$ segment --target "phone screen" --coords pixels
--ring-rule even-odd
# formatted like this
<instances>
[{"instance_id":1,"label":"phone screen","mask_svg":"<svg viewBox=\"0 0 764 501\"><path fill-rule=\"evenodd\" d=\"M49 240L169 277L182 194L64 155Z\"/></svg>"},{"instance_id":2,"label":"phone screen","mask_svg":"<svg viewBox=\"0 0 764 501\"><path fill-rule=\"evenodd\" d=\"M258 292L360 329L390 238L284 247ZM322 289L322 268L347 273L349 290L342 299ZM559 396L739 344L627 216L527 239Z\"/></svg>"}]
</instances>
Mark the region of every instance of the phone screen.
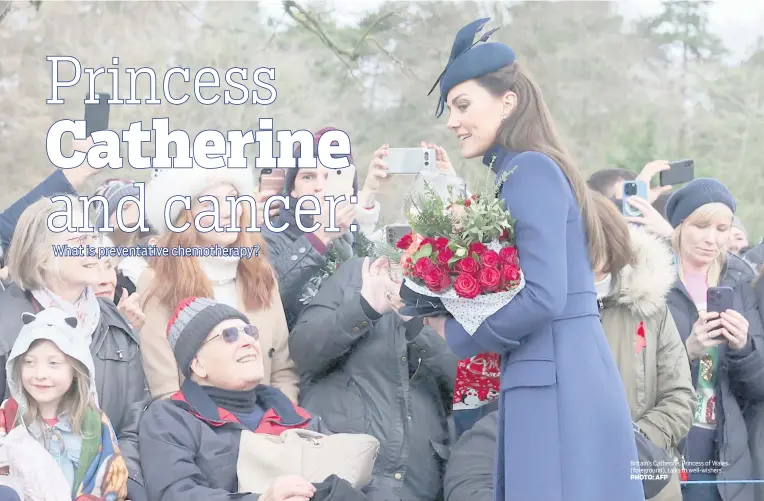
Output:
<instances>
[{"instance_id":1,"label":"phone screen","mask_svg":"<svg viewBox=\"0 0 764 501\"><path fill-rule=\"evenodd\" d=\"M94 132L108 130L109 128L109 114L110 106L108 102L110 99L110 95L106 93L96 93L95 96L99 103L85 105L85 115L84 119L86 123L86 134L88 138Z\"/></svg>"}]
</instances>

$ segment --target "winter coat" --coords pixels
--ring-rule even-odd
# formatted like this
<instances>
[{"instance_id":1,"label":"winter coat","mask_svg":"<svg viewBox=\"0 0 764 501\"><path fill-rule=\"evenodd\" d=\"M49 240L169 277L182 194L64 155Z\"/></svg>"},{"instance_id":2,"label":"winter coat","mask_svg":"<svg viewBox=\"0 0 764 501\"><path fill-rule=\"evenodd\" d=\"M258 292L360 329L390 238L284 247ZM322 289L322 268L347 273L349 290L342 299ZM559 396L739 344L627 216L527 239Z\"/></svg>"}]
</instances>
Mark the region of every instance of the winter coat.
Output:
<instances>
[{"instance_id":1,"label":"winter coat","mask_svg":"<svg viewBox=\"0 0 764 501\"><path fill-rule=\"evenodd\" d=\"M472 428L465 432L452 447L449 461L444 480L444 501L494 501L494 480L493 475L496 458L496 448L499 418L498 411L494 411L481 418Z\"/></svg>"},{"instance_id":2,"label":"winter coat","mask_svg":"<svg viewBox=\"0 0 764 501\"><path fill-rule=\"evenodd\" d=\"M18 219L27 207L43 197L50 197L56 195L64 194L77 195L76 191L71 185L61 169L56 169L53 173L26 194L17 200L0 214L0 244L3 249L7 249L10 244Z\"/></svg>"},{"instance_id":3,"label":"winter coat","mask_svg":"<svg viewBox=\"0 0 764 501\"><path fill-rule=\"evenodd\" d=\"M137 291L143 295L141 306L146 317L144 325L140 332L141 344L141 352L151 394L154 399L167 398L179 390L183 378L178 369L174 354L167 340L167 326L174 309L160 303L157 298L146 293L154 279L154 270L148 267L141 276ZM270 306L256 311L246 311L242 303L239 308L258 329L260 334L259 340L264 356L263 360L265 373L262 383L278 388L296 403L298 394L298 378L294 370L294 364L290 358L287 344L288 332L280 299L278 286L274 286Z\"/></svg>"},{"instance_id":4,"label":"winter coat","mask_svg":"<svg viewBox=\"0 0 764 501\"><path fill-rule=\"evenodd\" d=\"M682 457L677 448L690 429L696 405L695 395L685 348L666 304L666 296L676 280L676 272L671 251L662 240L637 227L630 227L633 260L614 278L610 294L601 301L602 324L622 378L633 421L652 442L669 451L675 459ZM680 479L677 471L673 475L670 482L653 501L681 501Z\"/></svg>"},{"instance_id":5,"label":"winter coat","mask_svg":"<svg viewBox=\"0 0 764 501\"><path fill-rule=\"evenodd\" d=\"M486 352L498 353L502 356L498 448L495 500L503 501L644 501L643 484L632 478L632 469L638 457L629 408L620 375L601 325L592 267L580 207L562 170L550 157L538 152L513 152L493 146L482 159L497 175L508 174L500 193L514 219L519 264L525 275L526 285L512 300L483 322L471 336L453 317L446 321L445 332L449 347L462 359Z\"/></svg>"},{"instance_id":6,"label":"winter coat","mask_svg":"<svg viewBox=\"0 0 764 501\"><path fill-rule=\"evenodd\" d=\"M198 384L190 380L185 380L180 391L168 399L156 400L149 406L140 425L140 445L148 495L150 501L227 501L234 499L245 501L257 501L261 493L238 494L237 464L241 432L247 428L237 420L233 414L218 408ZM297 407L279 390L261 384L256 389L258 402L267 412L254 432L276 435L287 429L300 428L323 432L319 420L313 420L304 410Z\"/></svg>"},{"instance_id":7,"label":"winter coat","mask_svg":"<svg viewBox=\"0 0 764 501\"><path fill-rule=\"evenodd\" d=\"M272 225L277 228L286 224L290 225L283 231L275 232L264 228L262 234L268 246L266 254L276 273L288 326L292 328L307 302L303 300L310 281L326 263L327 246L312 233L302 232L296 223L294 208L280 213ZM349 232L330 244L349 257L353 255L353 235ZM303 226L310 227L306 222Z\"/></svg>"},{"instance_id":8,"label":"winter coat","mask_svg":"<svg viewBox=\"0 0 764 501\"><path fill-rule=\"evenodd\" d=\"M130 480L142 486L143 480L139 462L138 435L138 424L143 411L150 401L150 397L145 380L137 337L111 301L98 298L101 309L101 321L93 336L90 348L95 363L95 376L100 408L108 417L118 437L119 448L127 464ZM36 313L36 307L29 294L21 290L16 284L0 293L0 318L4 319L0 332L0 384L5 390L5 399L10 398L5 371L5 363L22 326L21 312ZM142 499L135 495L129 493L129 499Z\"/></svg>"},{"instance_id":9,"label":"winter coat","mask_svg":"<svg viewBox=\"0 0 764 501\"><path fill-rule=\"evenodd\" d=\"M301 389L300 404L313 414L321 416L325 425L334 433L365 433L375 437L382 443L373 474L372 488L368 494L370 501L433 501L441 490L443 470L448 457L449 437L447 418L450 413L457 360L437 333L417 319L405 323L393 312L375 319L368 316L360 299L362 259L354 259L344 263L322 286L315 298L303 311L290 335L290 353L307 382Z\"/></svg>"},{"instance_id":10,"label":"winter coat","mask_svg":"<svg viewBox=\"0 0 764 501\"><path fill-rule=\"evenodd\" d=\"M748 440L753 462L754 472L752 479L764 479L764 402L754 402L748 403L744 412L748 434ZM758 310L764 324L764 269L754 283L755 291L758 301ZM755 501L764 501L764 484L755 484Z\"/></svg>"},{"instance_id":11,"label":"winter coat","mask_svg":"<svg viewBox=\"0 0 764 501\"><path fill-rule=\"evenodd\" d=\"M762 242L754 246L753 246L744 252L743 256L754 268L758 268L764 265L764 242Z\"/></svg>"},{"instance_id":12,"label":"winter coat","mask_svg":"<svg viewBox=\"0 0 764 501\"><path fill-rule=\"evenodd\" d=\"M749 403L764 400L764 355L761 350L764 345L764 326L758 310L756 298L747 277L749 266L739 258L729 255L720 275L719 285L730 287L734 290L734 309L748 319L750 343L740 351L730 351L726 342L719 345L720 377L716 377L716 446L720 462L728 464L717 476L717 480L746 480L760 477L754 472L743 410ZM667 301L673 318L684 343L690 335L694 324L698 318L697 308L683 283L677 279L669 293ZM754 501L754 485L741 483L724 483L717 485L723 501ZM697 387L699 360L690 362L693 387Z\"/></svg>"}]
</instances>

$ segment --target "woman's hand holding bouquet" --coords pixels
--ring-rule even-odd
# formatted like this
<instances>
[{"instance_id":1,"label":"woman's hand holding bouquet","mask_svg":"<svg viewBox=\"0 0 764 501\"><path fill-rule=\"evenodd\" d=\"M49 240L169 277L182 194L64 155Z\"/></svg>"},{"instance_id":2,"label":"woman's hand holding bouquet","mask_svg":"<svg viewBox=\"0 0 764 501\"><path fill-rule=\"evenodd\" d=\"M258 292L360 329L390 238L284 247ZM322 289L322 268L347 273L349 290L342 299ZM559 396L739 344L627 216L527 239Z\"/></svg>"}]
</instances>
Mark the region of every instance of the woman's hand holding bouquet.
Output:
<instances>
[{"instance_id":1,"label":"woman's hand holding bouquet","mask_svg":"<svg viewBox=\"0 0 764 501\"><path fill-rule=\"evenodd\" d=\"M426 323L445 336L444 319L437 318L451 316L471 334L475 332L482 322L510 301L524 287L525 283L514 241L514 222L492 182L479 193L466 197L458 197L447 204L430 190L414 204L408 220L413 231L396 242L405 279L399 292L404 305L399 311L401 315L426 317ZM489 353L477 356L459 363L453 408L476 408L498 397L499 389L500 360L498 355Z\"/></svg>"}]
</instances>

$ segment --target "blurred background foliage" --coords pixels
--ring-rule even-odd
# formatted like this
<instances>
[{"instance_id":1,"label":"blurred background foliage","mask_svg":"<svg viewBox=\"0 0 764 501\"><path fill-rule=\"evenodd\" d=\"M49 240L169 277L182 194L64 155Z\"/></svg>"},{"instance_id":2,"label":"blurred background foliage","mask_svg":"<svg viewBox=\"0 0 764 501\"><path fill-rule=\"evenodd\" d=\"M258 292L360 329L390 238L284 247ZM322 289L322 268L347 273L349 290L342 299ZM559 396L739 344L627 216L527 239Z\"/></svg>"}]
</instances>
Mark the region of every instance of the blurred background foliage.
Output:
<instances>
[{"instance_id":1,"label":"blurred background foliage","mask_svg":"<svg viewBox=\"0 0 764 501\"><path fill-rule=\"evenodd\" d=\"M229 67L275 67L278 98L272 105L202 105L192 100L180 107L168 104L111 106L111 129L125 130L131 122L140 121L149 129L152 117L169 117L171 128L185 130L192 136L203 130L254 130L260 117L274 118L275 129L317 129L329 124L345 130L351 137L353 153L361 173L366 171L372 152L383 143L396 147L417 146L422 139L445 146L458 171L473 183L486 172L479 160L460 160L456 138L445 128L445 118L434 119L436 96L425 95L446 62L455 31L479 16L489 16L504 26L494 37L511 45L539 82L569 149L586 174L612 165L638 171L651 159L695 159L697 176L713 176L729 186L739 201L739 213L754 238L764 236L764 40L745 59L731 63L720 40L708 31L708 1L667 1L657 16L626 23L611 2L388 2L350 22L338 20L333 3L286 0L266 9L257 2L12 2L0 26L0 167L5 182L0 201L5 207L53 171L45 150L46 130L58 119L82 117L87 75L77 86L63 90L64 105L45 105L51 94L51 70L46 55L74 55L84 67L112 67L111 57L119 56L121 97L130 91L125 68L155 68L159 79L170 67L217 68L222 78ZM411 180L394 179L381 196L385 222L399 216L401 194ZM101 172L91 184L112 176L148 180L148 172L126 168L121 172ZM176 78L173 82L173 95L193 89ZM148 78L141 77L137 96L148 98ZM110 92L110 77L99 77L99 90ZM71 66L63 65L63 77L71 76ZM145 145L144 155L152 154L152 145Z\"/></svg>"}]
</instances>

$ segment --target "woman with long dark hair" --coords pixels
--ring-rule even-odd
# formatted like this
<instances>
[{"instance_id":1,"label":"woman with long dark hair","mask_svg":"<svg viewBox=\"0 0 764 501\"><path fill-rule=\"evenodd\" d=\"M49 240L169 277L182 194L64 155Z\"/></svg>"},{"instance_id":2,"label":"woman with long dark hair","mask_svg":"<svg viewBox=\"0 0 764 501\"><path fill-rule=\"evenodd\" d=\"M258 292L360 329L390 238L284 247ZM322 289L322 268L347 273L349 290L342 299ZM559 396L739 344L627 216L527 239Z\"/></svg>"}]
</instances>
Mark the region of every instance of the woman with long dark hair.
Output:
<instances>
[{"instance_id":1,"label":"woman with long dark hair","mask_svg":"<svg viewBox=\"0 0 764 501\"><path fill-rule=\"evenodd\" d=\"M445 338L453 351L463 359L488 351L501 354L502 365L496 500L529 501L644 501L644 493L635 468L638 458L629 409L621 379L600 323L593 271L607 256L605 236L584 179L562 145L540 91L526 69L516 62L513 50L502 43L473 44L476 35L489 19L482 19L465 26L456 36L448 65L441 76L438 115L447 107L449 111L448 127L459 137L463 157L479 158L498 175L508 173L500 192L516 222L516 247L527 284L512 301L486 320L472 336L453 318L438 317L427 321Z\"/></svg>"}]
</instances>

